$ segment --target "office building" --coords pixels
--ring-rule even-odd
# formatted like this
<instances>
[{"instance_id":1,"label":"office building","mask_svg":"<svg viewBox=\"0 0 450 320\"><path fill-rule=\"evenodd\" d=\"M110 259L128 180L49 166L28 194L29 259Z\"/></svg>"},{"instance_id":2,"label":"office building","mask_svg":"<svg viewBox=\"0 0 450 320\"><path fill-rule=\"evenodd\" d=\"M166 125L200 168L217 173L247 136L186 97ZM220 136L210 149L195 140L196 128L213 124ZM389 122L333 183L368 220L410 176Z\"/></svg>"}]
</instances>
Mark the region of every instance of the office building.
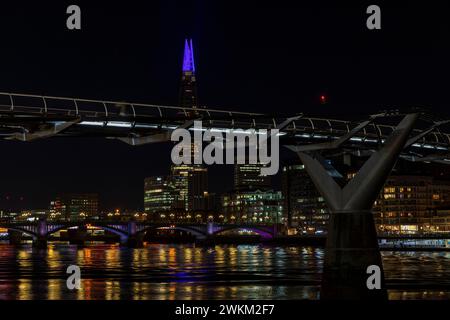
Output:
<instances>
[{"instance_id":1,"label":"office building","mask_svg":"<svg viewBox=\"0 0 450 320\"><path fill-rule=\"evenodd\" d=\"M284 217L286 218L287 226L291 230L292 234L300 233L301 234L314 234L326 232L329 218L328 209L323 197L320 195L306 171L304 165L299 162L295 162L283 166L282 171L282 190L284 198Z\"/></svg>"},{"instance_id":2,"label":"office building","mask_svg":"<svg viewBox=\"0 0 450 320\"><path fill-rule=\"evenodd\" d=\"M206 168L202 167L193 167L190 171L188 177L188 193L187 191L188 199L188 211L206 210L208 209L207 205L208 189L208 172Z\"/></svg>"},{"instance_id":3,"label":"office building","mask_svg":"<svg viewBox=\"0 0 450 320\"><path fill-rule=\"evenodd\" d=\"M197 165L172 165L171 170L171 180L176 192L174 208L179 209L183 209L187 211L203 210L207 209L207 202L206 198L208 193L208 172L207 168Z\"/></svg>"},{"instance_id":4,"label":"office building","mask_svg":"<svg viewBox=\"0 0 450 320\"><path fill-rule=\"evenodd\" d=\"M234 167L234 190L253 190L260 189L258 190L270 189L271 181L270 176L265 175L261 175L261 169L265 166L261 164L235 164Z\"/></svg>"},{"instance_id":5,"label":"office building","mask_svg":"<svg viewBox=\"0 0 450 320\"><path fill-rule=\"evenodd\" d=\"M447 224L450 217L446 208L450 207L450 181L440 180L430 176L391 175L387 180L378 198L375 203L373 210L376 224L379 232L389 234L414 234L434 232L450 229L450 224Z\"/></svg>"},{"instance_id":6,"label":"office building","mask_svg":"<svg viewBox=\"0 0 450 320\"><path fill-rule=\"evenodd\" d=\"M52 214L56 217L60 217L68 221L73 221L77 220L84 219L98 215L98 195L94 193L85 193L81 194L75 193L59 194L55 200L51 201L50 206L50 217Z\"/></svg>"},{"instance_id":7,"label":"office building","mask_svg":"<svg viewBox=\"0 0 450 320\"><path fill-rule=\"evenodd\" d=\"M285 222L283 216L283 199L281 191L263 190L250 190L246 191L238 191L223 195L222 198L222 209L224 217L223 221L230 223L237 223L276 224L282 224Z\"/></svg>"},{"instance_id":8,"label":"office building","mask_svg":"<svg viewBox=\"0 0 450 320\"><path fill-rule=\"evenodd\" d=\"M171 210L174 206L175 201L176 197L176 192L174 186L171 181L170 177L162 176L155 176L153 177L149 177L144 180L144 212L149 215L149 219L154 220L161 218L160 214L164 215Z\"/></svg>"}]
</instances>

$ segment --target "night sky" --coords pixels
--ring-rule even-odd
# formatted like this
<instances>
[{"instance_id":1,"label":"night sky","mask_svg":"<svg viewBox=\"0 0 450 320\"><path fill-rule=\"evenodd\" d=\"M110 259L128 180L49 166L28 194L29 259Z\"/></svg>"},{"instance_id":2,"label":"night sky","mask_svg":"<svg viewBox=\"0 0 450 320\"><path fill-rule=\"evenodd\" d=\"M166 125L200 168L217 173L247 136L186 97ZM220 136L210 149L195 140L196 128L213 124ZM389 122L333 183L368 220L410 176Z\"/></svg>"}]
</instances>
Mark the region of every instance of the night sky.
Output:
<instances>
[{"instance_id":1,"label":"night sky","mask_svg":"<svg viewBox=\"0 0 450 320\"><path fill-rule=\"evenodd\" d=\"M0 4L0 91L54 95L172 105L177 105L184 36L193 37L200 104L224 109L276 113L364 114L391 107L426 107L439 114L448 114L450 33L448 10L437 1L432 5L427 2L395 1L395 5L371 2L354 6L317 1L312 5L293 4L300 1L275 1L268 3L257 1L104 1L42 1L37 2L14 1L14 5ZM143 180L146 176L168 173L170 162L170 145L152 145L132 147L117 141L101 139L71 139L56 138L28 143L1 141L0 207L7 208L23 196L22 207L45 208L56 192L96 192L100 194L101 208L142 208ZM231 168L211 167L210 190L220 192L232 188ZM71 4L79 4L82 12L82 31L66 30L66 7ZM366 9L368 4L379 4L382 11L382 30L371 31L366 28ZM318 97L326 94L329 103L321 105Z\"/></svg>"}]
</instances>

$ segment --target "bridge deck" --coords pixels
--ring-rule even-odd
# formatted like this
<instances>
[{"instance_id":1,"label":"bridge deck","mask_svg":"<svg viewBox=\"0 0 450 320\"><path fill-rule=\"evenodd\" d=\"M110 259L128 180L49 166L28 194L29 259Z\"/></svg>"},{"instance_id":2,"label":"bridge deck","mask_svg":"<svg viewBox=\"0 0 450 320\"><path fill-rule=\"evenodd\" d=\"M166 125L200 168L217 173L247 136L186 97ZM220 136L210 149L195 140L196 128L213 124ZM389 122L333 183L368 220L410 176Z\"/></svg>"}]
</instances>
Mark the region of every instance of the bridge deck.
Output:
<instances>
[{"instance_id":1,"label":"bridge deck","mask_svg":"<svg viewBox=\"0 0 450 320\"><path fill-rule=\"evenodd\" d=\"M347 134L367 120L370 116L358 121L350 121L301 115L286 123L287 116L274 116L265 114L203 108L187 108L115 101L93 100L74 98L7 93L0 93L0 136L6 139L15 139L24 141L55 136L88 136L117 138L149 136L170 131L182 126L188 121L197 119L202 121L203 128L227 132L239 133L238 129L272 129L287 123L280 131L280 142L285 145L302 145L332 142ZM438 161L446 162L450 143L450 127L447 120L435 121L428 115L423 114L413 130L412 136L424 134L406 149L402 156L410 159L433 156L439 154ZM384 112L372 117L370 123L364 126L345 141L341 146L352 149L374 149L394 130L396 123L395 119L404 114L397 112Z\"/></svg>"}]
</instances>

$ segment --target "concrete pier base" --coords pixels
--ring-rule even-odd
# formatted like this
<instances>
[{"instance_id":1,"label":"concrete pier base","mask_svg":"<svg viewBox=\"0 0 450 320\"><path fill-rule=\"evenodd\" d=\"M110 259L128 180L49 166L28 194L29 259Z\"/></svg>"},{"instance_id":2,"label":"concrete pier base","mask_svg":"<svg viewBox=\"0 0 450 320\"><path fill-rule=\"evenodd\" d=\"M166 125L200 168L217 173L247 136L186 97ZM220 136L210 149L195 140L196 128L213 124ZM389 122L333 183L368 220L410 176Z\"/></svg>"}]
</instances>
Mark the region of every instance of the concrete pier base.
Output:
<instances>
[{"instance_id":1,"label":"concrete pier base","mask_svg":"<svg viewBox=\"0 0 450 320\"><path fill-rule=\"evenodd\" d=\"M47 248L47 238L35 238L37 239L33 239L33 244L32 244L34 248L43 249Z\"/></svg>"},{"instance_id":2,"label":"concrete pier base","mask_svg":"<svg viewBox=\"0 0 450 320\"><path fill-rule=\"evenodd\" d=\"M9 242L12 245L20 245L22 242L23 237L23 233L18 231L12 230L8 230Z\"/></svg>"},{"instance_id":3,"label":"concrete pier base","mask_svg":"<svg viewBox=\"0 0 450 320\"><path fill-rule=\"evenodd\" d=\"M127 240L126 246L130 248L140 248L144 247L144 244L142 240L139 240L135 238L134 238Z\"/></svg>"},{"instance_id":4,"label":"concrete pier base","mask_svg":"<svg viewBox=\"0 0 450 320\"><path fill-rule=\"evenodd\" d=\"M387 293L385 285L381 255L378 247L378 243L376 231L372 214L370 210L360 211L347 211L333 212L330 217L329 228L326 249L323 273L321 293L321 299L328 300L387 300ZM367 267L371 265L375 265L379 266L381 272L380 277L381 289L374 289L370 290L367 285L367 280L372 273L367 274Z\"/></svg>"},{"instance_id":5,"label":"concrete pier base","mask_svg":"<svg viewBox=\"0 0 450 320\"><path fill-rule=\"evenodd\" d=\"M144 247L143 235L135 235L121 240L121 246L132 248L140 248Z\"/></svg>"},{"instance_id":6,"label":"concrete pier base","mask_svg":"<svg viewBox=\"0 0 450 320\"><path fill-rule=\"evenodd\" d=\"M69 239L69 244L73 245L77 245L79 247L84 247L85 245L85 241L82 239L76 238L72 238L74 239Z\"/></svg>"},{"instance_id":7,"label":"concrete pier base","mask_svg":"<svg viewBox=\"0 0 450 320\"><path fill-rule=\"evenodd\" d=\"M85 245L85 241L87 237L87 231L86 227L82 226L78 227L80 228L74 229L70 229L68 234L69 236L69 243L75 245L77 245L79 247L84 247Z\"/></svg>"}]
</instances>

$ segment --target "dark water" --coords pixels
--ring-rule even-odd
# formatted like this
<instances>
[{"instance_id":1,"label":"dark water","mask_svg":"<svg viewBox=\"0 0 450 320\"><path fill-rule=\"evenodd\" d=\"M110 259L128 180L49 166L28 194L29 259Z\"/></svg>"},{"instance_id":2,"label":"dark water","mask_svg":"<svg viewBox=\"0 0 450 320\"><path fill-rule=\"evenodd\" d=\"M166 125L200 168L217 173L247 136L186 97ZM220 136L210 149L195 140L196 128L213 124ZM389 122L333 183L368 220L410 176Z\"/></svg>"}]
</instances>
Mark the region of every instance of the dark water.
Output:
<instances>
[{"instance_id":1,"label":"dark water","mask_svg":"<svg viewBox=\"0 0 450 320\"><path fill-rule=\"evenodd\" d=\"M224 245L207 248L187 244L179 245L151 244L141 249L129 249L112 245L94 244L81 249L67 244L51 244L44 250L25 245L16 247L0 243L0 299L317 299L319 295L319 286L324 253L322 248L295 246L236 245ZM390 299L450 299L450 252L384 252L383 256ZM82 286L80 290L69 291L66 286L66 267L72 264L80 266L82 274Z\"/></svg>"}]
</instances>

